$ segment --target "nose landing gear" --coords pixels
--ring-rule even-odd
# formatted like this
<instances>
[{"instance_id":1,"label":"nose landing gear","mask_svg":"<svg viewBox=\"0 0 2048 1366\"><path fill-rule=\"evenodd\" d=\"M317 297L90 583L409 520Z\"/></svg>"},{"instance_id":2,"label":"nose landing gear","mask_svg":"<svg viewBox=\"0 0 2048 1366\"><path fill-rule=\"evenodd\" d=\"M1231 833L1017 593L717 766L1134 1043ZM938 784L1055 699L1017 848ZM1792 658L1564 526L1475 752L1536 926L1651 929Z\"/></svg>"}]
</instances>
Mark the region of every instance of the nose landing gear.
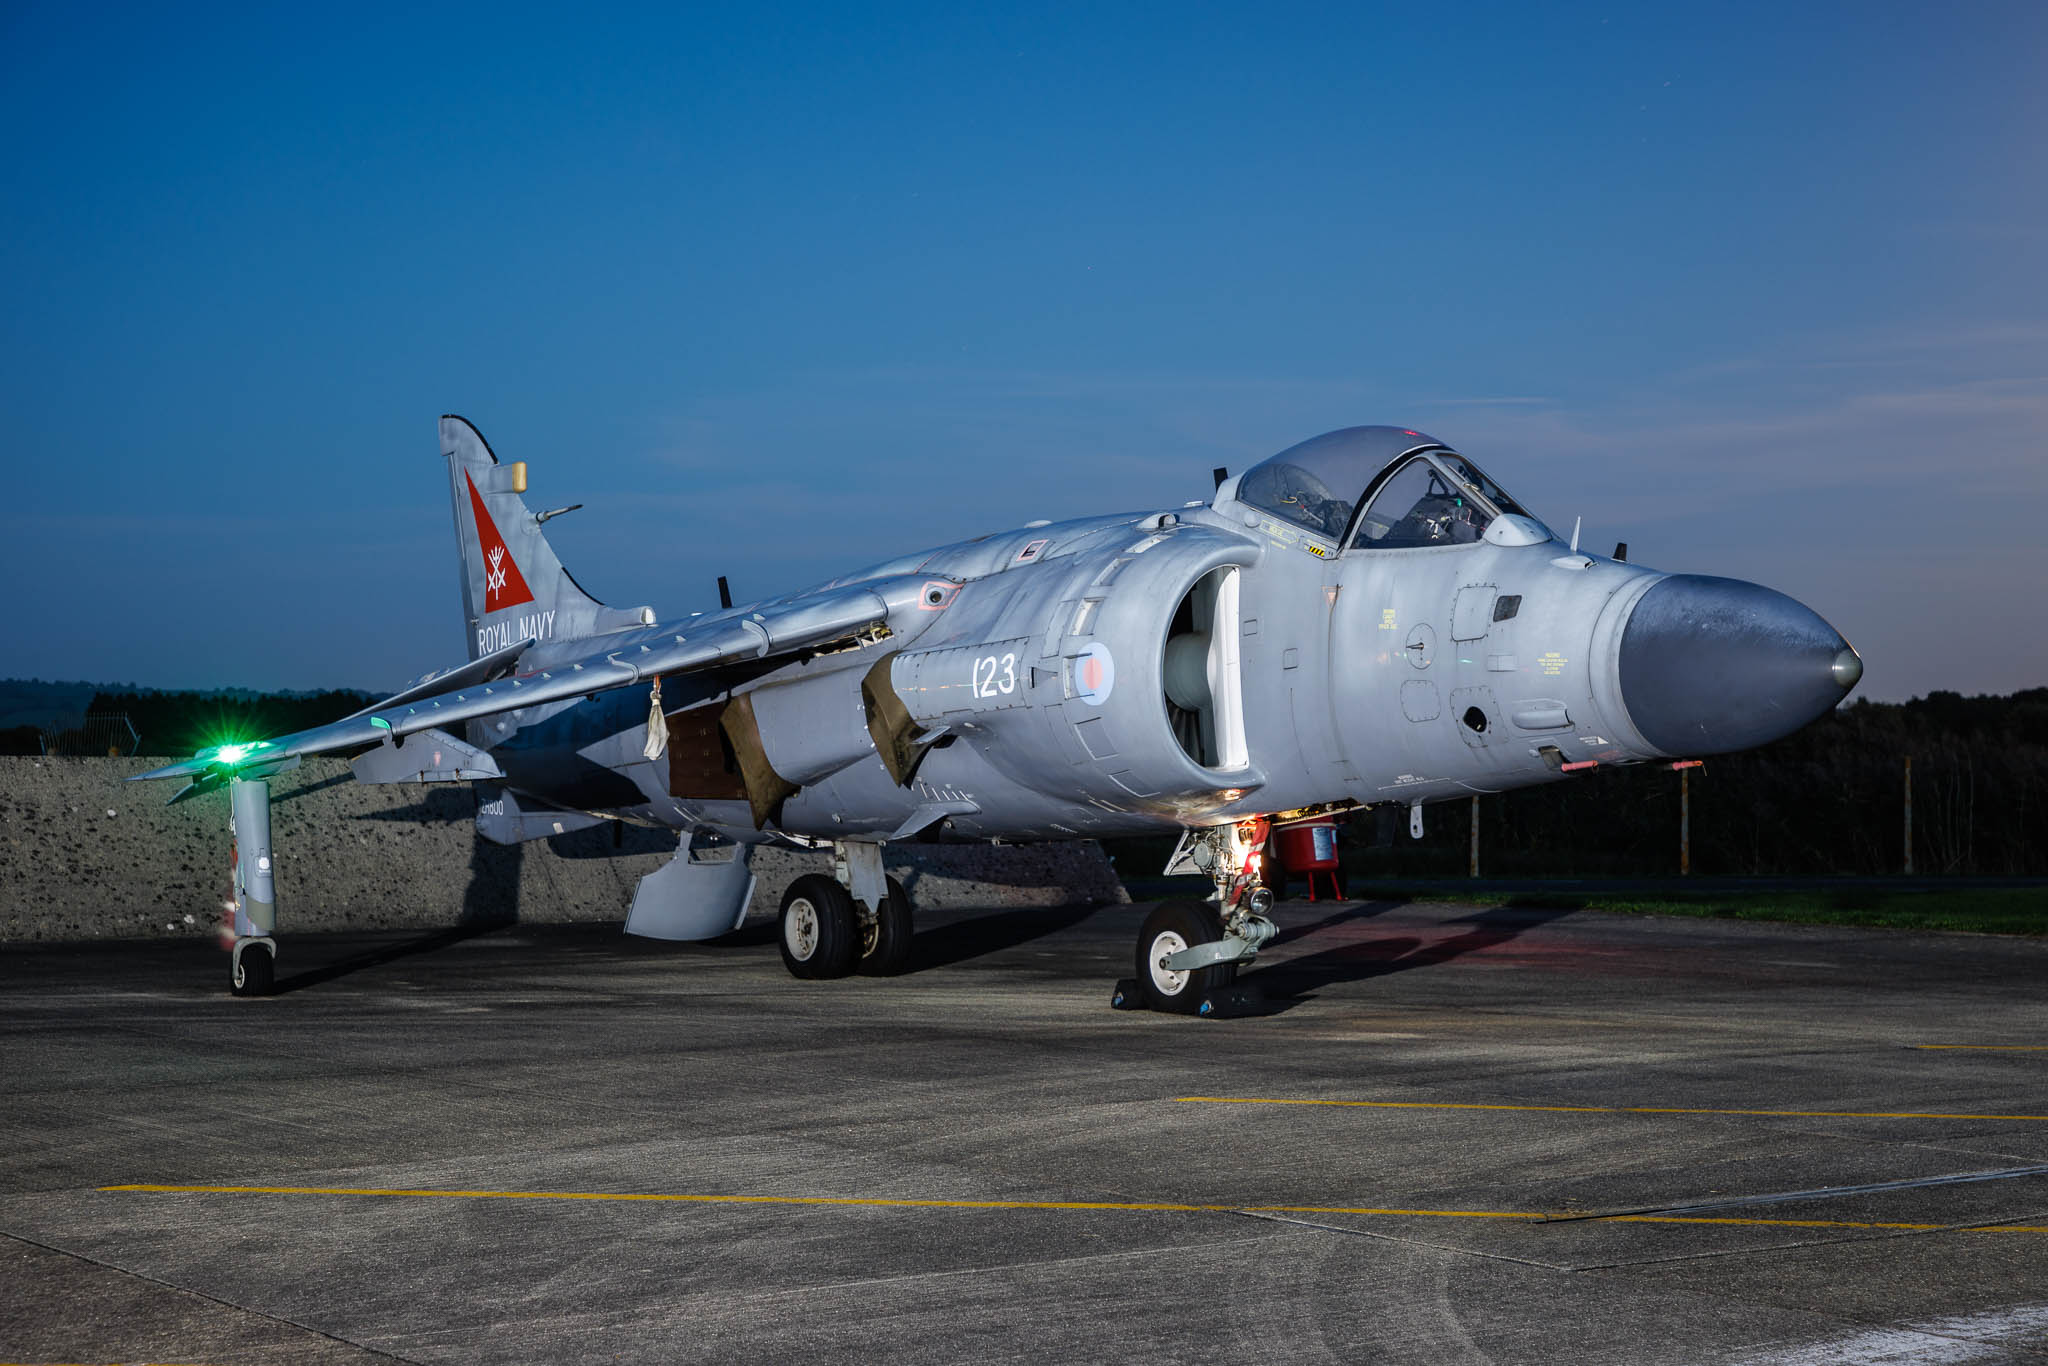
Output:
<instances>
[{"instance_id":1,"label":"nose landing gear","mask_svg":"<svg viewBox=\"0 0 2048 1366\"><path fill-rule=\"evenodd\" d=\"M1114 1007L1208 1016L1252 1013L1261 1003L1257 991L1236 985L1236 975L1278 931L1268 914L1273 894L1260 883L1259 862L1268 834L1268 821L1258 818L1227 826L1188 832L1167 870L1207 871L1218 886L1217 904L1188 900L1165 900L1149 913L1138 936L1134 977L1119 982L1111 1000Z\"/></svg>"}]
</instances>

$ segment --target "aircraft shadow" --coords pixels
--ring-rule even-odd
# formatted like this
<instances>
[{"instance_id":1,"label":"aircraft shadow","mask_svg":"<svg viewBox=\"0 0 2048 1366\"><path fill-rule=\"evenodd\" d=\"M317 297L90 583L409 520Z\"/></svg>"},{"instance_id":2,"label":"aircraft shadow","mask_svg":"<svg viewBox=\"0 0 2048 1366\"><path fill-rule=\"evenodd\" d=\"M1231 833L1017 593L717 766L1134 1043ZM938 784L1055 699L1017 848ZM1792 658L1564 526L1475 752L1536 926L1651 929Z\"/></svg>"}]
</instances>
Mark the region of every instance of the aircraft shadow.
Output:
<instances>
[{"instance_id":1,"label":"aircraft shadow","mask_svg":"<svg viewBox=\"0 0 2048 1366\"><path fill-rule=\"evenodd\" d=\"M1082 923L1102 908L1094 906L1073 906L1061 908L1011 910L916 930L908 972L912 974L969 960L1013 948Z\"/></svg>"},{"instance_id":2,"label":"aircraft shadow","mask_svg":"<svg viewBox=\"0 0 2048 1366\"><path fill-rule=\"evenodd\" d=\"M1467 927L1463 932L1435 941L1404 934L1345 945L1258 968L1239 979L1247 986L1256 986L1266 999L1266 1013L1279 1013L1312 998L1318 988L1439 965L1512 940L1533 929L1574 913L1575 907L1508 907L1485 909L1448 923ZM1378 915L1405 903L1376 901L1357 911L1337 913L1317 923L1285 930L1275 941L1284 944L1361 915Z\"/></svg>"},{"instance_id":3,"label":"aircraft shadow","mask_svg":"<svg viewBox=\"0 0 2048 1366\"><path fill-rule=\"evenodd\" d=\"M1380 915L1410 903L1399 900L1373 900L1359 903L1335 910L1314 923L1283 927L1272 942L1275 947L1302 939L1338 924Z\"/></svg>"},{"instance_id":4,"label":"aircraft shadow","mask_svg":"<svg viewBox=\"0 0 2048 1366\"><path fill-rule=\"evenodd\" d=\"M287 976L280 976L274 984L272 995L282 995L324 984L365 970L388 965L412 956L434 952L464 941L511 925L513 921L504 920L494 923L474 923L437 931L395 944L389 944Z\"/></svg>"},{"instance_id":5,"label":"aircraft shadow","mask_svg":"<svg viewBox=\"0 0 2048 1366\"><path fill-rule=\"evenodd\" d=\"M353 772L345 772L324 779L308 782L287 791L274 791L271 800L273 806L284 804L326 789L353 782L354 778Z\"/></svg>"}]
</instances>

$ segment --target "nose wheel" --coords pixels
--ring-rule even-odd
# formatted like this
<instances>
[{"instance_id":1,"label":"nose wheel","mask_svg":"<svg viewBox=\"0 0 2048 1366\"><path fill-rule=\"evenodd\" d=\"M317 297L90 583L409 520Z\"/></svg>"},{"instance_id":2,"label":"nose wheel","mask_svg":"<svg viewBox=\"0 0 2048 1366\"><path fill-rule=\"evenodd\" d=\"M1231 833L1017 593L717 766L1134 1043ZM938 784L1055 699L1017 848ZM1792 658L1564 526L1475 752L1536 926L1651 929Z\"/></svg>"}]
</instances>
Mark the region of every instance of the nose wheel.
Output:
<instances>
[{"instance_id":1,"label":"nose wheel","mask_svg":"<svg viewBox=\"0 0 2048 1366\"><path fill-rule=\"evenodd\" d=\"M1114 1007L1208 1016L1255 1013L1260 1003L1257 991L1234 986L1239 967L1254 960L1260 948L1278 932L1268 914L1274 894L1261 883L1261 855L1271 832L1266 818L1254 817L1228 825L1187 831L1165 871L1209 873L1217 887L1216 903L1179 899L1161 902L1146 916L1137 941L1134 977L1119 982L1111 1000Z\"/></svg>"},{"instance_id":2,"label":"nose wheel","mask_svg":"<svg viewBox=\"0 0 2048 1366\"><path fill-rule=\"evenodd\" d=\"M1196 967L1182 966L1189 950L1222 943L1226 935L1217 909L1204 902L1173 900L1160 903L1146 917L1138 939L1134 979L1140 1003L1154 1010L1195 1015L1214 1012L1211 995L1231 986L1237 975L1237 961L1218 962ZM1212 1006L1206 1013L1202 1008L1206 1001Z\"/></svg>"}]
</instances>

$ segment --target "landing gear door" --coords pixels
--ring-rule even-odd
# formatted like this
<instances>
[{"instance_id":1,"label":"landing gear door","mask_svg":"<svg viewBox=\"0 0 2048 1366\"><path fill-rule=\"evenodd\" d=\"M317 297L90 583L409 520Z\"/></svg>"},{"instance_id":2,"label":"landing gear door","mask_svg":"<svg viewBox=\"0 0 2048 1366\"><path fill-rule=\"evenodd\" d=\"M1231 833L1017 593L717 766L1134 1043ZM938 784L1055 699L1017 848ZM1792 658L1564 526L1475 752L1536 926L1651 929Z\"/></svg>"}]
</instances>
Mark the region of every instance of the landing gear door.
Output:
<instances>
[{"instance_id":1,"label":"landing gear door","mask_svg":"<svg viewBox=\"0 0 2048 1366\"><path fill-rule=\"evenodd\" d=\"M627 934L656 939L692 941L710 938L736 930L745 918L756 880L749 867L750 847L685 831L673 860L638 883L625 927Z\"/></svg>"}]
</instances>

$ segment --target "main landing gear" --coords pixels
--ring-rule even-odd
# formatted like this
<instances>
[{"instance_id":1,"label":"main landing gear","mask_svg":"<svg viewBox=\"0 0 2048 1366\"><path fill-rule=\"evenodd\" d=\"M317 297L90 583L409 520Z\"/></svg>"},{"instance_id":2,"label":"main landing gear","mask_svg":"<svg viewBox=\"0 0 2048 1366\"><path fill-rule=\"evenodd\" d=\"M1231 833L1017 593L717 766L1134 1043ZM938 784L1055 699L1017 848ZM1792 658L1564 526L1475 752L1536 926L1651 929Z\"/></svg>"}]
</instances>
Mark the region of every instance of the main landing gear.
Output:
<instances>
[{"instance_id":1,"label":"main landing gear","mask_svg":"<svg viewBox=\"0 0 2048 1366\"><path fill-rule=\"evenodd\" d=\"M841 842L835 857L835 876L812 874L800 877L790 884L781 905L779 945L783 961L792 975L802 979L831 979L849 975L892 976L909 967L914 931L911 904L902 884L882 873L880 844Z\"/></svg>"},{"instance_id":2,"label":"main landing gear","mask_svg":"<svg viewBox=\"0 0 2048 1366\"><path fill-rule=\"evenodd\" d=\"M1118 983L1111 1004L1120 1009L1148 1008L1165 1012L1209 1016L1249 1013L1259 1006L1257 991L1235 985L1238 969L1254 960L1259 949L1278 932L1267 913L1273 896L1260 879L1259 862L1269 829L1263 818L1186 834L1167 870L1208 872L1219 889L1216 903L1174 899L1160 903L1146 916L1136 944L1135 976Z\"/></svg>"}]
</instances>

